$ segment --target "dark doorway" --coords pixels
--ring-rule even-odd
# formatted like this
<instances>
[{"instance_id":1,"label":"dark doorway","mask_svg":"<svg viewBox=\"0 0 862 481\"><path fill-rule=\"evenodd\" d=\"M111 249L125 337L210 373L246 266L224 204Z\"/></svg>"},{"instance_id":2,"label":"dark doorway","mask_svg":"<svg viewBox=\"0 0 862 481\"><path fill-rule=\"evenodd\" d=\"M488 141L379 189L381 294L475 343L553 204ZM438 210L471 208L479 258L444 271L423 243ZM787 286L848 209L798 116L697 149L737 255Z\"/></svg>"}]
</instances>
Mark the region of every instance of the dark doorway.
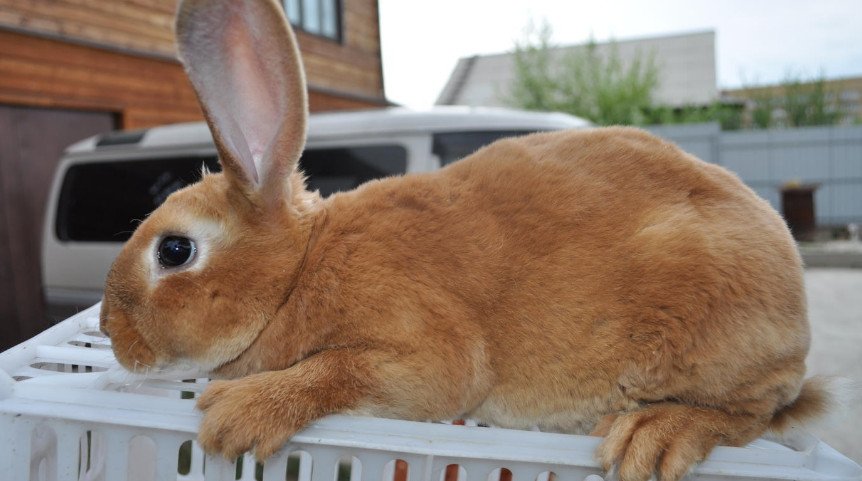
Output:
<instances>
[{"instance_id":1,"label":"dark doorway","mask_svg":"<svg viewBox=\"0 0 862 481\"><path fill-rule=\"evenodd\" d=\"M74 111L0 105L0 351L28 339L51 325L45 314L41 280L40 255L44 212L53 174L64 149L71 143L94 134L111 130L115 127L115 115L111 113Z\"/></svg>"}]
</instances>

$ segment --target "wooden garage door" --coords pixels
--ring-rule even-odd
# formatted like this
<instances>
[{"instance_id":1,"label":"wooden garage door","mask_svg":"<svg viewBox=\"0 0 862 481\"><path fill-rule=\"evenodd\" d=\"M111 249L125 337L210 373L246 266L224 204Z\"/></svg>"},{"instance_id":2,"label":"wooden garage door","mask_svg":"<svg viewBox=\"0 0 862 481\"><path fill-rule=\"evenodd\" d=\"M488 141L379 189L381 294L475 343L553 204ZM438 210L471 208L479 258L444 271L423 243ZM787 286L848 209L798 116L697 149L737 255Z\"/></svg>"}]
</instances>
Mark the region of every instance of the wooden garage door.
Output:
<instances>
[{"instance_id":1,"label":"wooden garage door","mask_svg":"<svg viewBox=\"0 0 862 481\"><path fill-rule=\"evenodd\" d=\"M0 105L0 350L26 340L52 324L45 316L40 271L40 252L45 205L54 170L65 147L74 142L88 136L113 129L116 117L110 113L61 110L8 106Z\"/></svg>"}]
</instances>

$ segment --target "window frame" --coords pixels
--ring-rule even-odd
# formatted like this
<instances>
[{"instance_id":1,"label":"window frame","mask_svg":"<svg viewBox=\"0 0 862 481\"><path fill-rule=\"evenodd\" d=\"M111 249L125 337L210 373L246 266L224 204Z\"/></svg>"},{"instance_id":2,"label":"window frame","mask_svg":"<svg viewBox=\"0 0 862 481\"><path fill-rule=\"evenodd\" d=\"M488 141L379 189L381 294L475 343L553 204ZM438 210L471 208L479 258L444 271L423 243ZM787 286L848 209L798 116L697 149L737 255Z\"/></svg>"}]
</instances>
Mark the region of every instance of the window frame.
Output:
<instances>
[{"instance_id":1,"label":"window frame","mask_svg":"<svg viewBox=\"0 0 862 481\"><path fill-rule=\"evenodd\" d=\"M309 0L295 0L297 9L297 14L298 20L295 22L290 18L288 4L292 0L282 0L281 3L288 21L294 29L315 37L340 44L343 44L344 37L343 32L343 0L310 0L317 3L320 18L318 31L312 30L306 27L304 20L304 2ZM325 9L323 6L324 2L332 2L333 6L333 13L335 16L335 35L331 36L324 33L324 17L323 13Z\"/></svg>"},{"instance_id":2,"label":"window frame","mask_svg":"<svg viewBox=\"0 0 862 481\"><path fill-rule=\"evenodd\" d=\"M407 146L399 142L375 142L367 144L354 145L309 146L304 150L299 162L299 168L306 177L307 186L310 191L319 191L321 196L325 198L338 192L351 191L368 182L395 176L399 176L408 173L410 169L411 152ZM351 160L364 167L374 169L378 169L382 167L390 167L394 164L399 164L398 169L379 176L372 176L365 178L356 174L336 176L342 178L363 178L354 185L346 188L332 189L321 184L322 179L333 178L332 174L320 172L321 165L317 163L324 159L323 170L328 170L332 168L332 164L340 163L344 165L346 160ZM375 151L379 154L365 160L361 157ZM381 154L385 151L395 156L388 158ZM350 153L348 157L338 158L338 154Z\"/></svg>"},{"instance_id":3,"label":"window frame","mask_svg":"<svg viewBox=\"0 0 862 481\"><path fill-rule=\"evenodd\" d=\"M441 168L471 155L480 149L489 145L501 139L519 137L546 130L538 128L489 128L489 129L438 131L432 133L432 142L431 151L439 160ZM454 147L458 147L458 143L452 144L450 139L460 138L468 140L459 142L470 145L470 149L462 151L459 156L452 156L448 151ZM481 143L476 139L482 139Z\"/></svg>"}]
</instances>

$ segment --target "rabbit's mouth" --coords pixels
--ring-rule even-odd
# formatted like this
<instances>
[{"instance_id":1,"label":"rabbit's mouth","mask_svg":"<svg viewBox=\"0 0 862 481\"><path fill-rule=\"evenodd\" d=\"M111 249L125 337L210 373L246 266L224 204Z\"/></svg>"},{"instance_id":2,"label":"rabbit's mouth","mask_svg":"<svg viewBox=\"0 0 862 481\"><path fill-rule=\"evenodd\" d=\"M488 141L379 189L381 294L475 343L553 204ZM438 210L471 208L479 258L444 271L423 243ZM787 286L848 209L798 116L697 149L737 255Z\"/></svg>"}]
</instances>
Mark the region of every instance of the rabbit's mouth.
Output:
<instances>
[{"instance_id":1,"label":"rabbit's mouth","mask_svg":"<svg viewBox=\"0 0 862 481\"><path fill-rule=\"evenodd\" d=\"M100 328L110 338L115 356L121 365L129 371L141 373L151 371L159 368L155 354L147 342L121 309L111 309L109 303L104 301L100 314Z\"/></svg>"}]
</instances>

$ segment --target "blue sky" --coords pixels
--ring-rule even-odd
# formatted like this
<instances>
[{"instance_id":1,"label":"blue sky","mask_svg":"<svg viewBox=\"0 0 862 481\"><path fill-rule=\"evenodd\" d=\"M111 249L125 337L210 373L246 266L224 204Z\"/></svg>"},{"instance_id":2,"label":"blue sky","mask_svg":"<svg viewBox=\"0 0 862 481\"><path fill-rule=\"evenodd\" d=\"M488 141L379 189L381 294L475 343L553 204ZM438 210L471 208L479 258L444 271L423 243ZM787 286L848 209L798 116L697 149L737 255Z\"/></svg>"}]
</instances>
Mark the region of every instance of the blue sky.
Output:
<instances>
[{"instance_id":1,"label":"blue sky","mask_svg":"<svg viewBox=\"0 0 862 481\"><path fill-rule=\"evenodd\" d=\"M385 81L388 99L417 109L432 105L459 58L476 54L506 52L519 39L531 18L536 21L547 19L554 32L553 42L557 44L582 43L592 35L598 41L707 30L716 30L716 53L719 88L781 81L790 73L813 77L823 71L827 77L862 76L862 0L655 0L651 1L619 0L592 1L572 0L379 0Z\"/></svg>"}]
</instances>

